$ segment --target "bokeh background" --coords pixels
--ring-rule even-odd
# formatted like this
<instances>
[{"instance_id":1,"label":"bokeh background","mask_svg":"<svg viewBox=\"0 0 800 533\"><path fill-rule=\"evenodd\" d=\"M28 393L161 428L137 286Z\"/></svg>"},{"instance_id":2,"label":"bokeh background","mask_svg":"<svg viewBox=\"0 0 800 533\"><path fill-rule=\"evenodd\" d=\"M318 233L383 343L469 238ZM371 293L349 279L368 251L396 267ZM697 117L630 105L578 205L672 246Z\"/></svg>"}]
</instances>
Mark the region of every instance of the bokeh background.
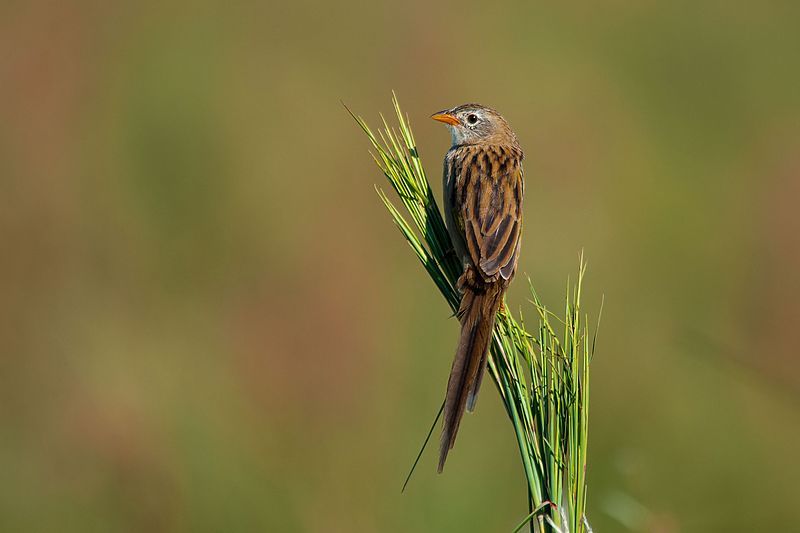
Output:
<instances>
[{"instance_id":1,"label":"bokeh background","mask_svg":"<svg viewBox=\"0 0 800 533\"><path fill-rule=\"evenodd\" d=\"M435 475L434 453L427 454L405 495L399 489L441 400L457 335L457 324L389 220L372 188L383 180L368 155L366 141L340 104L341 99L374 124L395 89L413 124L430 175L436 177L450 138L429 113L470 100L490 104L508 117L526 150L526 233L519 269L531 276L548 304L557 305L582 248L589 261L586 308L596 314L602 293L607 301L593 370L589 510L595 531L709 532L793 530L797 525L800 431L800 214L800 5L796 2L607 2L592 5L534 2L207 2L11 2L0 6L0 525L2 531L228 531L323 532L509 531L526 513L525 486L512 433L490 383L475 414L467 417L444 476ZM527 306L524 281L511 289L511 306Z\"/></svg>"}]
</instances>

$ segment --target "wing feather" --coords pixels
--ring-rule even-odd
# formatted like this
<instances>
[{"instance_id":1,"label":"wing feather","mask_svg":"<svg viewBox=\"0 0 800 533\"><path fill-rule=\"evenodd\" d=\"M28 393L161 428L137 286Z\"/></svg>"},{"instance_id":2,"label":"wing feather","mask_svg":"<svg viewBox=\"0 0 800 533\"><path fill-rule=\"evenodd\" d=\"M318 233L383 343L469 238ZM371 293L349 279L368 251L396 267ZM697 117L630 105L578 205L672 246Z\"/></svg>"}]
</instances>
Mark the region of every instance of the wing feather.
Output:
<instances>
[{"instance_id":1,"label":"wing feather","mask_svg":"<svg viewBox=\"0 0 800 533\"><path fill-rule=\"evenodd\" d=\"M477 266L482 277L487 281L501 277L508 280L513 275L518 257L522 220L522 179L521 155L518 151L501 147L482 147L463 159L461 175L456 187L461 189L457 195L461 201L457 203L458 217L463 225L468 251L473 264Z\"/></svg>"}]
</instances>

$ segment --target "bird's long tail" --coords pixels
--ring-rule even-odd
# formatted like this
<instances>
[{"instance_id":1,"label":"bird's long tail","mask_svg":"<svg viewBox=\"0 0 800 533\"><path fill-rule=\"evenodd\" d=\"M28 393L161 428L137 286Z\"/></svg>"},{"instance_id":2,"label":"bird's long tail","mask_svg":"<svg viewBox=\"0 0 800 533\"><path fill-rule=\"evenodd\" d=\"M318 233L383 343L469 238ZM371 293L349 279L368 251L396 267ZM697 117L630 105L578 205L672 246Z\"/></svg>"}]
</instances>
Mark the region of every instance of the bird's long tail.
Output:
<instances>
[{"instance_id":1,"label":"bird's long tail","mask_svg":"<svg viewBox=\"0 0 800 533\"><path fill-rule=\"evenodd\" d=\"M488 349L491 341L496 314L502 303L504 288L500 283L490 283L477 287L466 284L462 288L463 294L458 315L461 323L461 330L459 342L449 378L445 400L443 429L441 439L438 472L442 472L449 450L453 447L458 429L465 409L473 410L487 363Z\"/></svg>"}]
</instances>

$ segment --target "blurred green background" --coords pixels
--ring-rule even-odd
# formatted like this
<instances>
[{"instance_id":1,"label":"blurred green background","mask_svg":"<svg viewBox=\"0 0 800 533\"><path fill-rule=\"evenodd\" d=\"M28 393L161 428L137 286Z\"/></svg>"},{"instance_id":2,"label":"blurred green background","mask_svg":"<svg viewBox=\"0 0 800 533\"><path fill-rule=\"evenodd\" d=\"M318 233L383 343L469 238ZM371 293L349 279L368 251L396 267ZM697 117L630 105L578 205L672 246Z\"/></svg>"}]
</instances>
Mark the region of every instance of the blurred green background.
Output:
<instances>
[{"instance_id":1,"label":"blurred green background","mask_svg":"<svg viewBox=\"0 0 800 533\"><path fill-rule=\"evenodd\" d=\"M519 270L531 276L550 305L560 305L566 276L574 273L582 247L589 261L586 303L594 314L604 292L606 303L593 375L589 489L590 518L595 531L711 532L793 530L797 525L800 431L800 214L800 5L796 2L611 2L577 5L536 2L269 2L257 4L194 2L10 2L0 10L0 531L267 531L306 532L508 531L526 514L525 486L513 437L492 385L485 388L477 413L466 418L445 475L435 475L434 453L427 454L405 495L399 488L442 398L459 327L384 212L372 186L383 181L367 153L367 142L339 103L341 99L374 124L395 89L410 118L436 188L449 134L427 116L438 109L474 100L497 108L510 120L526 152L526 230ZM511 307L526 305L525 282L518 280L510 294Z\"/></svg>"}]
</instances>

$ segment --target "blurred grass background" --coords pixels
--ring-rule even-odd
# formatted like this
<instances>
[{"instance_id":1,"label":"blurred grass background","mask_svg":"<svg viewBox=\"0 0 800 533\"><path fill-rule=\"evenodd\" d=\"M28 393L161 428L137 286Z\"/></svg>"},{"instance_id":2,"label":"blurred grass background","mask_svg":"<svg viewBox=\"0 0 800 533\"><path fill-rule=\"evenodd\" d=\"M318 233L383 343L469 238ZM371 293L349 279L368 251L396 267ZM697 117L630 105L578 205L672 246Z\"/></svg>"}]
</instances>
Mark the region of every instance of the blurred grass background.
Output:
<instances>
[{"instance_id":1,"label":"blurred grass background","mask_svg":"<svg viewBox=\"0 0 800 533\"><path fill-rule=\"evenodd\" d=\"M488 387L475 416L468 416L445 476L436 476L433 454L426 456L406 495L398 490L443 395L458 327L384 211L371 186L382 179L366 152L366 142L339 103L341 98L372 123L395 89L410 116L430 176L436 176L450 138L428 114L470 100L495 106L511 121L526 151L526 222L541 238L524 242L519 270L533 277L546 302L558 302L583 246L589 261L586 303L608 296L593 375L588 514L596 531L783 531L795 527L800 431L800 236L800 32L800 4L792 2L614 2L591 6L531 2L277 3L253 5L200 2L10 2L0 7L0 528L4 531L508 531L525 513L524 483L512 434L494 392ZM516 283L509 302L525 306L525 283Z\"/></svg>"}]
</instances>

